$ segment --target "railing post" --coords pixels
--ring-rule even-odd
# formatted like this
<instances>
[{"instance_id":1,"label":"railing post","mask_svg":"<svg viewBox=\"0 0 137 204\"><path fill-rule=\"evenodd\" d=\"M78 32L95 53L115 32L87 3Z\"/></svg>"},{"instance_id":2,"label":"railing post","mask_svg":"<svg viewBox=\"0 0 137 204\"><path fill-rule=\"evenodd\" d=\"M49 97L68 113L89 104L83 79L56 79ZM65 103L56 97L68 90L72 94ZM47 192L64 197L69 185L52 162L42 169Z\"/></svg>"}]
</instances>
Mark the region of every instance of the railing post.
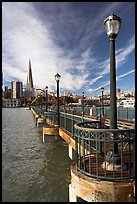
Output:
<instances>
[{"instance_id":1,"label":"railing post","mask_svg":"<svg viewBox=\"0 0 137 204\"><path fill-rule=\"evenodd\" d=\"M84 92L82 92L82 120L84 123Z\"/></svg>"},{"instance_id":2,"label":"railing post","mask_svg":"<svg viewBox=\"0 0 137 204\"><path fill-rule=\"evenodd\" d=\"M102 121L101 110L101 106L100 108L100 115L99 113L100 119L100 123L99 128L102 128Z\"/></svg>"},{"instance_id":3,"label":"railing post","mask_svg":"<svg viewBox=\"0 0 137 204\"><path fill-rule=\"evenodd\" d=\"M118 119L120 119L120 111L118 106L117 110L118 114Z\"/></svg>"},{"instance_id":4,"label":"railing post","mask_svg":"<svg viewBox=\"0 0 137 204\"><path fill-rule=\"evenodd\" d=\"M128 121L128 106L126 109L126 117Z\"/></svg>"},{"instance_id":5,"label":"railing post","mask_svg":"<svg viewBox=\"0 0 137 204\"><path fill-rule=\"evenodd\" d=\"M99 154L102 155L102 136L100 136L99 139Z\"/></svg>"},{"instance_id":6,"label":"railing post","mask_svg":"<svg viewBox=\"0 0 137 204\"><path fill-rule=\"evenodd\" d=\"M67 111L65 109L65 130L67 130L67 124L66 120L67 114L66 116Z\"/></svg>"},{"instance_id":7,"label":"railing post","mask_svg":"<svg viewBox=\"0 0 137 204\"><path fill-rule=\"evenodd\" d=\"M74 109L72 113L73 114L72 117L72 138L74 134Z\"/></svg>"}]
</instances>

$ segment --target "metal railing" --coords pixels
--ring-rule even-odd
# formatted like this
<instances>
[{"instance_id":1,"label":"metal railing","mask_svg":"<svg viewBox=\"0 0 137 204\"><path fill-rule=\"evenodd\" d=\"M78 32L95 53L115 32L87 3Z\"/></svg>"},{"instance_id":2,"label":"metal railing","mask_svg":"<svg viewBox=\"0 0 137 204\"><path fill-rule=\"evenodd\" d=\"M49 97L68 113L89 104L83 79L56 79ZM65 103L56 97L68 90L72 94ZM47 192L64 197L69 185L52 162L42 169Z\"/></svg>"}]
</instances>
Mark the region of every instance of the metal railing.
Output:
<instances>
[{"instance_id":1,"label":"metal railing","mask_svg":"<svg viewBox=\"0 0 137 204\"><path fill-rule=\"evenodd\" d=\"M134 119L135 119L135 108L129 108L117 107L117 119L123 119L131 121ZM105 107L104 105L104 114L106 117L110 117L110 107ZM99 115L100 113L100 107L96 107L95 110L96 108L96 115Z\"/></svg>"},{"instance_id":2,"label":"metal railing","mask_svg":"<svg viewBox=\"0 0 137 204\"><path fill-rule=\"evenodd\" d=\"M79 116L74 115L74 112L73 112L70 114L66 113L68 112L63 113L63 111L60 115L60 127L69 133L70 133L70 136L73 137L74 137L74 126L77 122L78 123L82 121L82 118Z\"/></svg>"},{"instance_id":3,"label":"metal railing","mask_svg":"<svg viewBox=\"0 0 137 204\"><path fill-rule=\"evenodd\" d=\"M135 108L129 108L117 107L117 119L123 119L131 121L134 119L135 119ZM85 106L84 109L84 115L89 116L90 116L90 109L94 109L93 114L95 116L96 116L100 115L102 111L102 107L101 106L99 107ZM64 112L65 109L66 109L66 110L71 112L72 110L76 113L82 116L82 107L68 107L66 106L65 108L62 106L61 105L60 110ZM104 106L104 116L109 117L110 115L110 107L108 106Z\"/></svg>"},{"instance_id":4,"label":"metal railing","mask_svg":"<svg viewBox=\"0 0 137 204\"><path fill-rule=\"evenodd\" d=\"M77 158L76 157L77 166L77 170L89 176L94 177L98 179L111 180L134 179L135 175L135 133L135 129L100 129L101 125L99 120L90 121L86 118L84 118L84 122L81 116L74 115L74 112L69 113L65 112L60 112L60 127L66 132L73 138L74 138L76 142L76 146ZM48 125L57 125L57 116L56 112L52 111L47 112L40 107L34 106L33 108L37 114L48 119ZM117 166L115 163L115 159L113 159L115 155L114 149L116 142L118 147L118 152L120 156L119 164Z\"/></svg>"},{"instance_id":5,"label":"metal railing","mask_svg":"<svg viewBox=\"0 0 137 204\"><path fill-rule=\"evenodd\" d=\"M135 130L133 129L128 130L112 129L98 129L99 125L97 122L85 122L83 123L79 123L75 125L74 135L76 143L77 160L77 170L89 176L97 178L97 179L112 180L134 179L135 173L135 149L134 142ZM115 155L114 148L116 142L118 146L118 151L120 158L119 163L115 165Z\"/></svg>"},{"instance_id":6,"label":"metal railing","mask_svg":"<svg viewBox=\"0 0 137 204\"><path fill-rule=\"evenodd\" d=\"M80 117L82 116L78 116L74 115L74 112L68 113L67 114L67 110L66 112L60 112L60 127L66 132L68 132L71 137L74 137L74 126L75 124L83 121L83 118ZM37 114L46 119L48 119L48 124L50 125L54 125L52 124L56 125L58 124L57 119L57 113L53 111L48 111L47 113L44 107L44 109L38 106L33 106L33 108Z\"/></svg>"}]
</instances>

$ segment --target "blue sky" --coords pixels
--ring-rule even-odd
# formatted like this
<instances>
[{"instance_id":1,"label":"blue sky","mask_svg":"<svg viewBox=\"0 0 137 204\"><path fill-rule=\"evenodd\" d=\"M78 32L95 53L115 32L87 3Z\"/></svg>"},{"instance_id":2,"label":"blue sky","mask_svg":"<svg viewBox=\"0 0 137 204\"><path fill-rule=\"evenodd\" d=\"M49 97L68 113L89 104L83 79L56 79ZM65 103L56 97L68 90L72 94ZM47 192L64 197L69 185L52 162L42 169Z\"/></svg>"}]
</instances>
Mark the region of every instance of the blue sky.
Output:
<instances>
[{"instance_id":1,"label":"blue sky","mask_svg":"<svg viewBox=\"0 0 137 204\"><path fill-rule=\"evenodd\" d=\"M81 96L83 90L86 96L93 96L101 93L100 87L104 86L104 92L108 92L110 88L110 71L109 40L105 31L103 22L105 18L111 14L112 12L122 18L122 21L120 31L116 39L116 65L117 87L124 91L124 90L135 91L135 2L2 2L2 68L4 80L4 85L10 86L10 82L13 80L19 80L23 82L23 86L25 87L27 78L29 59L31 59L33 80L34 87L44 89L45 86L48 86L50 92L56 90L55 74L58 72L61 76L60 83L60 91L69 91Z\"/></svg>"}]
</instances>

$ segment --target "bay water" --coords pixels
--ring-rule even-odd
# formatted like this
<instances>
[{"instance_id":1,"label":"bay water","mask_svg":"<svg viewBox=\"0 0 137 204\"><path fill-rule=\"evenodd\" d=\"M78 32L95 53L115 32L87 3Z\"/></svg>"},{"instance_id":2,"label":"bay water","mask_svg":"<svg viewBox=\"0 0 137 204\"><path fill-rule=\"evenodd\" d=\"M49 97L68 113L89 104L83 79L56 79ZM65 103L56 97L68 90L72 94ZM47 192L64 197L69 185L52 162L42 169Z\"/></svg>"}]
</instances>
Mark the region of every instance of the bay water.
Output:
<instances>
[{"instance_id":1,"label":"bay water","mask_svg":"<svg viewBox=\"0 0 137 204\"><path fill-rule=\"evenodd\" d=\"M62 139L49 142L42 143L42 127L36 127L34 117L32 112L23 108L3 108L2 111L2 202L69 202L69 193L70 173L71 161L68 155L68 144Z\"/></svg>"}]
</instances>

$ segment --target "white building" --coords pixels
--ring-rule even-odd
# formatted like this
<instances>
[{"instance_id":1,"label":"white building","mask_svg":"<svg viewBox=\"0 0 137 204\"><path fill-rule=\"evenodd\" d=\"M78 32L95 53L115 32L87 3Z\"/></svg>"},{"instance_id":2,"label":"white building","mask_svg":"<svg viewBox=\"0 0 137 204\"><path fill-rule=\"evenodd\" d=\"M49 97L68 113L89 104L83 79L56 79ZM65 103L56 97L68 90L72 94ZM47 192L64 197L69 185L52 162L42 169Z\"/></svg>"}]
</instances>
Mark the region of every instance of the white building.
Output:
<instances>
[{"instance_id":1,"label":"white building","mask_svg":"<svg viewBox=\"0 0 137 204\"><path fill-rule=\"evenodd\" d=\"M134 98L130 98L128 99L122 100L123 104L123 107L126 108L134 108L135 106L135 99Z\"/></svg>"},{"instance_id":2,"label":"white building","mask_svg":"<svg viewBox=\"0 0 137 204\"><path fill-rule=\"evenodd\" d=\"M4 99L3 103L3 107L9 108L14 107L19 107L20 105L19 101L17 100L19 99Z\"/></svg>"}]
</instances>

